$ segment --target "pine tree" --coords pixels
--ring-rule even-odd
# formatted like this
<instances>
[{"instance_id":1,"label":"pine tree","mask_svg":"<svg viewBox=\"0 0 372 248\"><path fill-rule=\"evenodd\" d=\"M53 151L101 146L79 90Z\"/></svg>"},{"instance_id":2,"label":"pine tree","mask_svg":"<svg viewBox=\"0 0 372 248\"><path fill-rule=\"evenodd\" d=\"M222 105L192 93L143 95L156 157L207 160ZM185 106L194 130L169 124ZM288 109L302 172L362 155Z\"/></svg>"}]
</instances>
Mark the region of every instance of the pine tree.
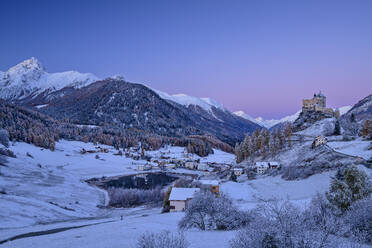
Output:
<instances>
[{"instance_id":1,"label":"pine tree","mask_svg":"<svg viewBox=\"0 0 372 248\"><path fill-rule=\"evenodd\" d=\"M337 120L335 124L335 126L333 134L336 135L341 135L341 133L340 124L338 120Z\"/></svg>"},{"instance_id":2,"label":"pine tree","mask_svg":"<svg viewBox=\"0 0 372 248\"><path fill-rule=\"evenodd\" d=\"M349 209L352 203L359 200L366 198L370 196L372 192L372 186L366 173L358 170L355 166L347 168L342 173L340 169L336 175L333 179L331 183L330 191L326 193L328 200L339 209L343 212Z\"/></svg>"},{"instance_id":3,"label":"pine tree","mask_svg":"<svg viewBox=\"0 0 372 248\"><path fill-rule=\"evenodd\" d=\"M351 122L355 122L355 117L354 113L352 113L350 119Z\"/></svg>"}]
</instances>

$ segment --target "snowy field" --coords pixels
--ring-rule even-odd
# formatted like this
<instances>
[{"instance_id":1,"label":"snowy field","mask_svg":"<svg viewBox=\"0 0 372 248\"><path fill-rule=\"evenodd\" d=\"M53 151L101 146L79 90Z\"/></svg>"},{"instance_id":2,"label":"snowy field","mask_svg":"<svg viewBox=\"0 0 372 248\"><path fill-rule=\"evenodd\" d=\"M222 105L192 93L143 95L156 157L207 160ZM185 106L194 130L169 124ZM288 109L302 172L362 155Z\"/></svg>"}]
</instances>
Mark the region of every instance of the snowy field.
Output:
<instances>
[{"instance_id":1,"label":"snowy field","mask_svg":"<svg viewBox=\"0 0 372 248\"><path fill-rule=\"evenodd\" d=\"M299 206L303 206L310 202L312 197L318 193L323 193L329 189L330 180L334 173L335 172L325 172L327 173L318 174L303 180L293 181L289 181L283 180L280 176L274 177L264 177L240 183L230 181L221 185L221 191L226 193L243 209L250 209L255 207L260 200L277 199L287 199Z\"/></svg>"},{"instance_id":2,"label":"snowy field","mask_svg":"<svg viewBox=\"0 0 372 248\"><path fill-rule=\"evenodd\" d=\"M146 162L133 160L124 156L115 156L116 149L106 146L99 145L108 149L108 153L99 153L99 159L95 159L96 153L80 154L81 149L92 150L96 149L93 144L72 141L61 141L56 144L56 148L54 152L24 143L15 143L9 148L16 154L17 158L9 158L8 167L1 167L0 189L4 190L7 194L0 194L0 241L21 234L43 231L87 225L80 228L66 230L46 235L18 239L3 244L2 247L45 247L45 243L50 247L111 247L134 247L138 236L147 231L158 232L162 230L177 232L177 225L184 213L171 213L161 214L161 209L140 207L127 209L116 209L98 208L97 205L104 205L108 201L106 192L90 186L83 180L94 177L131 174L137 173L136 166L133 162ZM220 189L229 195L241 209L250 209L258 205L260 199L281 198L286 198L298 205L305 206L317 192L322 193L328 189L331 175L335 172L328 172L316 175L300 181L286 181L278 177L260 177L254 180L237 183L233 182L222 183ZM187 239L191 244L191 248L202 247L212 247L217 248L228 247L228 242L235 235L235 231L211 231L203 232L192 230L185 233ZM184 156L184 148L178 147L165 147L158 151L146 152L152 156L157 157L163 155L178 159ZM200 158L201 162L234 163L234 155L215 150L214 154L204 158ZM186 172L190 170L177 169L176 172ZM370 176L371 170L365 169ZM121 214L124 218L120 219Z\"/></svg>"},{"instance_id":3,"label":"snowy field","mask_svg":"<svg viewBox=\"0 0 372 248\"><path fill-rule=\"evenodd\" d=\"M66 141L62 140L56 144L55 152L25 143L15 143L10 148L18 158L9 158L8 167L1 167L0 189L4 190L7 194L0 194L0 203L2 207L0 212L1 228L19 227L51 222L68 220L72 218L88 218L107 215L107 211L96 207L98 205L105 205L107 196L104 191L90 186L84 182L88 178L107 176L136 174L136 163L146 163L146 161L135 161L124 156L115 156L116 150L112 147L100 145L100 147L108 149L108 153L92 153L81 154L80 150L97 150L93 144L74 141ZM215 150L215 154L202 160L216 162L226 161L233 162L234 156L221 151ZM168 147L167 151L173 156L178 157L182 156L184 148L180 147ZM196 173L203 176L203 172L194 171L183 169L175 169L170 172L185 173ZM148 153L156 156L157 151ZM94 158L98 154L100 159Z\"/></svg>"},{"instance_id":4,"label":"snowy field","mask_svg":"<svg viewBox=\"0 0 372 248\"><path fill-rule=\"evenodd\" d=\"M369 145L371 142L370 141L356 140L354 141L347 141L328 142L328 145L335 150L335 151L354 156L358 156L365 159L369 159L372 158L372 150L367 149Z\"/></svg>"}]
</instances>

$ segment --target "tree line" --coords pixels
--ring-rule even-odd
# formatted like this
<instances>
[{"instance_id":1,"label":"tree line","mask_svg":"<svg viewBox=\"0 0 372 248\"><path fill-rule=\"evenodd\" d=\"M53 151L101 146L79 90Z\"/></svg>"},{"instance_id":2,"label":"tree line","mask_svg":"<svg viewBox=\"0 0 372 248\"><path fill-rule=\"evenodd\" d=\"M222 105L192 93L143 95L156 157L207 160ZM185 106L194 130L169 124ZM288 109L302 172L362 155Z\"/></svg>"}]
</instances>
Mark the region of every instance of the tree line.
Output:
<instances>
[{"instance_id":1,"label":"tree line","mask_svg":"<svg viewBox=\"0 0 372 248\"><path fill-rule=\"evenodd\" d=\"M291 146L291 138L293 133L292 128L290 123L287 123L283 128L270 132L265 129L256 129L250 136L248 133L242 143L237 143L235 147L235 152L237 163L244 161L246 159L254 157L259 156L265 157L269 155L275 155L283 148Z\"/></svg>"}]
</instances>

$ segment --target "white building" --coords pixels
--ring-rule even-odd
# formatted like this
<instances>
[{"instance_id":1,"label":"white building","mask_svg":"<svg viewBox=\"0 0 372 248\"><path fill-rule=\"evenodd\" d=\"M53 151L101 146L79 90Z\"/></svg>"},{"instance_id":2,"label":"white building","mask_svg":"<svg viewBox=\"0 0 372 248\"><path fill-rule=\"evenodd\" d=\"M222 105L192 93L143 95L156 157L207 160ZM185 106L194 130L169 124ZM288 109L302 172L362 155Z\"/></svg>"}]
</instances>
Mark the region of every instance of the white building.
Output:
<instances>
[{"instance_id":1,"label":"white building","mask_svg":"<svg viewBox=\"0 0 372 248\"><path fill-rule=\"evenodd\" d=\"M210 168L209 167L207 164L201 163L197 165L197 169L201 171L206 171Z\"/></svg>"},{"instance_id":2,"label":"white building","mask_svg":"<svg viewBox=\"0 0 372 248\"><path fill-rule=\"evenodd\" d=\"M198 164L194 162L186 162L185 164L185 168L195 170L193 169L197 169Z\"/></svg>"},{"instance_id":3,"label":"white building","mask_svg":"<svg viewBox=\"0 0 372 248\"><path fill-rule=\"evenodd\" d=\"M269 170L269 163L267 162L256 162L255 165L256 170L258 174L264 174L267 170L268 168Z\"/></svg>"},{"instance_id":4,"label":"white building","mask_svg":"<svg viewBox=\"0 0 372 248\"><path fill-rule=\"evenodd\" d=\"M201 190L198 188L172 188L172 190L169 198L170 204L170 211L184 211L187 207L188 202L194 197L195 193L199 192Z\"/></svg>"},{"instance_id":5,"label":"white building","mask_svg":"<svg viewBox=\"0 0 372 248\"><path fill-rule=\"evenodd\" d=\"M327 143L327 139L325 137L321 136L317 136L314 140L312 144L312 148L314 148Z\"/></svg>"}]
</instances>

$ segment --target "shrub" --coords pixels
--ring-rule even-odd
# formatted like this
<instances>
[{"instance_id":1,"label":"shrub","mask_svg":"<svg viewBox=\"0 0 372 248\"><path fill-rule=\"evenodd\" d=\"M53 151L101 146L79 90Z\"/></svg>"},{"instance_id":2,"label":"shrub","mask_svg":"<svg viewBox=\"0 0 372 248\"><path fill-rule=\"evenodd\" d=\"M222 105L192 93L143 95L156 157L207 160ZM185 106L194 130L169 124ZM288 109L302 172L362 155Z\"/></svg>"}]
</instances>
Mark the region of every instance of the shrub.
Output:
<instances>
[{"instance_id":1,"label":"shrub","mask_svg":"<svg viewBox=\"0 0 372 248\"><path fill-rule=\"evenodd\" d=\"M185 240L183 233L173 234L168 231L164 231L157 234L152 233L148 232L141 235L138 240L137 243L136 247L139 248L185 248L189 247L189 243Z\"/></svg>"},{"instance_id":2,"label":"shrub","mask_svg":"<svg viewBox=\"0 0 372 248\"><path fill-rule=\"evenodd\" d=\"M157 188L149 190L132 189L114 188L108 188L108 192L110 199L109 205L116 207L131 207L146 204L160 204L163 200L164 194L159 186Z\"/></svg>"},{"instance_id":3,"label":"shrub","mask_svg":"<svg viewBox=\"0 0 372 248\"><path fill-rule=\"evenodd\" d=\"M251 213L240 211L233 205L231 199L222 193L218 197L209 191L205 191L197 194L195 196L189 203L184 216L179 223L179 229L185 229L196 228L202 230L230 230L239 228L247 225L251 218Z\"/></svg>"},{"instance_id":4,"label":"shrub","mask_svg":"<svg viewBox=\"0 0 372 248\"><path fill-rule=\"evenodd\" d=\"M371 212L372 206L372 199L367 199L356 202L352 205L350 209L346 214L345 221L349 228L352 235L357 238L357 240L368 243L368 244L372 244L372 210Z\"/></svg>"},{"instance_id":5,"label":"shrub","mask_svg":"<svg viewBox=\"0 0 372 248\"><path fill-rule=\"evenodd\" d=\"M314 201L314 207L312 212L306 214L298 208L286 201L275 201L267 201L262 204L255 210L256 214L254 219L243 229L238 232L235 238L230 241L230 247L233 248L269 247L282 248L293 247L291 248L304 247L312 248L315 247L338 247L329 234L331 227L327 224L331 225L332 221L328 222L328 217L324 217L318 214L323 211L318 212L316 206L323 206ZM325 222L330 229L314 228ZM316 226L312 221L311 217L315 217Z\"/></svg>"}]
</instances>

